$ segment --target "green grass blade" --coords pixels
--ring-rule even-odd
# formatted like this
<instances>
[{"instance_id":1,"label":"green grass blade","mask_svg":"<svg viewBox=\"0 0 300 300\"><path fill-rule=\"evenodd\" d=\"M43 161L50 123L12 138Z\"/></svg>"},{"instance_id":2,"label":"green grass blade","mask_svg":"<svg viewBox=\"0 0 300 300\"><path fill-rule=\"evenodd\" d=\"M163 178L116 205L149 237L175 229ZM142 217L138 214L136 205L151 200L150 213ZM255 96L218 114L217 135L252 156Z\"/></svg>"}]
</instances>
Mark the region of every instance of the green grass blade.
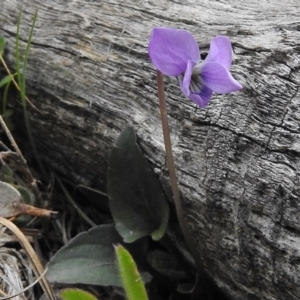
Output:
<instances>
[{"instance_id":1,"label":"green grass blade","mask_svg":"<svg viewBox=\"0 0 300 300\"><path fill-rule=\"evenodd\" d=\"M15 53L16 65L17 79L20 90L21 102L23 106L23 109L25 124L31 146L34 153L35 158L44 177L46 177L47 173L45 169L39 156L35 142L33 136L27 111L26 104L26 89L25 76L28 59L31 41L32 39L35 23L36 23L38 10L36 10L31 27L27 44L25 51L24 59L21 68L20 49L20 27L22 16L22 9L18 15L17 24L16 40L15 47Z\"/></svg>"},{"instance_id":2,"label":"green grass blade","mask_svg":"<svg viewBox=\"0 0 300 300\"><path fill-rule=\"evenodd\" d=\"M10 84L11 80L12 82L12 77L10 75L6 75L8 76L3 77L0 82L0 88L1 88L6 85Z\"/></svg>"},{"instance_id":3,"label":"green grass blade","mask_svg":"<svg viewBox=\"0 0 300 300\"><path fill-rule=\"evenodd\" d=\"M148 300L148 296L142 279L140 274L137 269L137 267L132 257L128 251L121 245L117 245L115 248L117 257L119 270L124 287L128 300Z\"/></svg>"},{"instance_id":4,"label":"green grass blade","mask_svg":"<svg viewBox=\"0 0 300 300\"><path fill-rule=\"evenodd\" d=\"M25 75L27 68L27 66L29 54L31 44L33 33L35 26L37 18L38 10L38 8L35 13L33 18L31 27L30 31L26 48L24 57L23 68L23 73L22 75L23 81L24 95L24 99L21 100L25 101L26 90L25 81L26 76Z\"/></svg>"},{"instance_id":5,"label":"green grass blade","mask_svg":"<svg viewBox=\"0 0 300 300\"><path fill-rule=\"evenodd\" d=\"M22 102L23 104L23 97L25 100L25 96L23 87L22 82L23 82L22 78L22 74L20 64L20 26L22 14L22 10L21 9L17 19L17 30L16 34L15 51L16 70L17 74L17 79L20 90L20 93Z\"/></svg>"},{"instance_id":6,"label":"green grass blade","mask_svg":"<svg viewBox=\"0 0 300 300\"><path fill-rule=\"evenodd\" d=\"M9 88L11 84L12 80L12 77L9 75L3 78L0 83L0 88L4 86L5 86L4 89L2 103L2 111L3 115L4 115L6 111L6 107L8 95Z\"/></svg>"},{"instance_id":7,"label":"green grass blade","mask_svg":"<svg viewBox=\"0 0 300 300\"><path fill-rule=\"evenodd\" d=\"M95 296L88 292L84 290L76 288L65 288L67 289L63 289L60 293L60 296L62 300L97 300L97 298Z\"/></svg>"},{"instance_id":8,"label":"green grass blade","mask_svg":"<svg viewBox=\"0 0 300 300\"><path fill-rule=\"evenodd\" d=\"M5 48L5 41L4 37L1 37L0 35L0 56L2 56Z\"/></svg>"}]
</instances>

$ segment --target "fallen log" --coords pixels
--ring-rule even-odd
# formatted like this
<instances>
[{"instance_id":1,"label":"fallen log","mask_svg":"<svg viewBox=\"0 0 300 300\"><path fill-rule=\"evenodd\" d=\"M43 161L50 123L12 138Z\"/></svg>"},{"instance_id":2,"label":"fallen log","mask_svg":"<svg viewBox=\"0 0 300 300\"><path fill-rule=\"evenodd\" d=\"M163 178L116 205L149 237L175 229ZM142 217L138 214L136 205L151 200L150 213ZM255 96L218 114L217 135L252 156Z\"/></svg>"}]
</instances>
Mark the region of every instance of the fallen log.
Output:
<instances>
[{"instance_id":1,"label":"fallen log","mask_svg":"<svg viewBox=\"0 0 300 300\"><path fill-rule=\"evenodd\" d=\"M231 39L234 52L232 74L243 86L243 91L228 95L215 95L206 109L195 109L195 105L183 96L175 79L165 78L171 134L179 184L188 224L206 271L222 291L232 299L300 299L300 204L299 200L300 144L300 98L299 93L300 71L300 25L299 21L300 5L297 1L259 0L231 1L163 1L159 2L124 0L85 1L23 0L2 0L0 15L0 33L7 41L6 61L14 68L14 46L18 12L22 9L22 17L20 34L22 45L26 43L35 10L39 8L26 75L28 96L42 113L30 108L29 113L41 159L55 170L67 176L70 180L95 187L105 187L108 155L119 133L128 125L134 126L142 149L166 189L170 190L166 169L156 90L155 70L148 59L147 48L150 32L153 27L162 26L188 29L199 43L203 56L208 52L210 39L217 35L226 35Z\"/></svg>"}]
</instances>

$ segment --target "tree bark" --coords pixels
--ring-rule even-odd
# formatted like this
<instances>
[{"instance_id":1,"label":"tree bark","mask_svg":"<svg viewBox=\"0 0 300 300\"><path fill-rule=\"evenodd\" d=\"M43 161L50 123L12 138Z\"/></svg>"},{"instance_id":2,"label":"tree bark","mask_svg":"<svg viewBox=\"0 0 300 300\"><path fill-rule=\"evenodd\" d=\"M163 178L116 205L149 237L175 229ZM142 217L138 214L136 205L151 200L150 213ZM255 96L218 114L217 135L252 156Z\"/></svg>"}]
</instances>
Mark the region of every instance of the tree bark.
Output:
<instances>
[{"instance_id":1,"label":"tree bark","mask_svg":"<svg viewBox=\"0 0 300 300\"><path fill-rule=\"evenodd\" d=\"M183 96L175 79L166 77L167 102L178 178L187 221L206 271L231 299L300 299L300 176L300 97L299 93L300 71L300 5L298 1L261 0L197 1L151 1L123 0L83 1L23 0L2 0L0 14L0 34L6 38L7 46L5 57L13 69L15 36L18 12L22 10L20 38L22 47L26 43L35 10L39 8L26 75L28 95L42 113L29 109L32 126L42 160L74 181L95 187L105 186L108 155L118 135L126 126L131 125L136 129L141 147L166 188L169 190L156 90L156 73L148 58L147 46L151 29L156 26L188 29L195 37L204 55L208 52L210 39L217 35L226 35L232 40L234 53L232 74L243 86L243 91L228 95L214 95L207 109L196 109L194 104Z\"/></svg>"}]
</instances>

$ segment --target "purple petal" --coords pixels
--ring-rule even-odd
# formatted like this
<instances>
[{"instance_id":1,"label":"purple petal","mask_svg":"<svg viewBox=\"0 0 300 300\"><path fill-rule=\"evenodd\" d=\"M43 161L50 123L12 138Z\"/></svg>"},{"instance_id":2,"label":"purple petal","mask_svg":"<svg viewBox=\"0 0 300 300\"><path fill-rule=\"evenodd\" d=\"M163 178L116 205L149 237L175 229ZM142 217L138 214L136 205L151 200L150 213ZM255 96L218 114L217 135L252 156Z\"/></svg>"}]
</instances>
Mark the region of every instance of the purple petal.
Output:
<instances>
[{"instance_id":1,"label":"purple petal","mask_svg":"<svg viewBox=\"0 0 300 300\"><path fill-rule=\"evenodd\" d=\"M242 86L235 80L227 69L222 65L218 63L217 63L209 62L211 63L206 63L202 65L201 72L201 76L203 84L205 85L214 91L214 92L222 94L228 93L242 89Z\"/></svg>"},{"instance_id":2,"label":"purple petal","mask_svg":"<svg viewBox=\"0 0 300 300\"><path fill-rule=\"evenodd\" d=\"M209 88L207 86L203 86L199 94L190 94L189 99L191 100L198 105L202 107L206 107L208 104L212 96L213 91Z\"/></svg>"},{"instance_id":3,"label":"purple petal","mask_svg":"<svg viewBox=\"0 0 300 300\"><path fill-rule=\"evenodd\" d=\"M186 68L183 79L180 79L180 87L183 93L184 93L188 98L191 92L190 89L191 76L192 76L193 69L195 65L195 63L190 60L188 60Z\"/></svg>"},{"instance_id":4,"label":"purple petal","mask_svg":"<svg viewBox=\"0 0 300 300\"><path fill-rule=\"evenodd\" d=\"M192 35L188 31L184 30L180 30L160 27L161 28L154 28L152 31L148 48L148 52L152 62L159 71L166 75L171 76L177 76L181 74L186 71L188 60L190 60L197 62L200 60L200 53L198 45L196 41Z\"/></svg>"},{"instance_id":5,"label":"purple petal","mask_svg":"<svg viewBox=\"0 0 300 300\"><path fill-rule=\"evenodd\" d=\"M212 39L210 46L210 49L208 55L204 61L205 63L212 62L218 63L222 65L227 69L229 69L231 65L232 59L232 49L230 40L227 37L223 36L219 36Z\"/></svg>"}]
</instances>

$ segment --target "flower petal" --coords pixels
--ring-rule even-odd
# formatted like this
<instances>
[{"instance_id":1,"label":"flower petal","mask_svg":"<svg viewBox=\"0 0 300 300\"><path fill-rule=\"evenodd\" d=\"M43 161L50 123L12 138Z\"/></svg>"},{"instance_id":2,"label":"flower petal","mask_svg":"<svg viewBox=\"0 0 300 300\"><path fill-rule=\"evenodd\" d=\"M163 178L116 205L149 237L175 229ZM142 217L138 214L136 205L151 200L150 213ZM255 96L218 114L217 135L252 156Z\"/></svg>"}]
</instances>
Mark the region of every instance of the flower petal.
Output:
<instances>
[{"instance_id":1,"label":"flower petal","mask_svg":"<svg viewBox=\"0 0 300 300\"><path fill-rule=\"evenodd\" d=\"M180 87L183 93L188 97L190 94L191 93L190 88L191 78L194 66L195 66L195 63L190 60L188 60L187 65L183 78L181 76L180 81Z\"/></svg>"},{"instance_id":2,"label":"flower petal","mask_svg":"<svg viewBox=\"0 0 300 300\"><path fill-rule=\"evenodd\" d=\"M213 91L209 88L207 86L203 86L199 94L190 94L189 99L191 100L198 105L202 107L206 107L208 104L212 96Z\"/></svg>"},{"instance_id":3,"label":"flower petal","mask_svg":"<svg viewBox=\"0 0 300 300\"><path fill-rule=\"evenodd\" d=\"M168 28L159 27L152 30L152 31L148 48L148 52L152 62L159 71L166 75L171 76L177 76L186 71L188 60L191 60L197 62L200 60L200 53L198 45L196 41L192 35L188 31L184 30L180 30Z\"/></svg>"},{"instance_id":4,"label":"flower petal","mask_svg":"<svg viewBox=\"0 0 300 300\"><path fill-rule=\"evenodd\" d=\"M217 63L209 62L211 63L206 63L202 65L201 71L202 83L217 93L223 94L235 91L242 89L242 86L235 80L227 69L222 65L218 63Z\"/></svg>"},{"instance_id":5,"label":"flower petal","mask_svg":"<svg viewBox=\"0 0 300 300\"><path fill-rule=\"evenodd\" d=\"M232 48L230 40L227 37L223 36L218 36L211 40L210 49L208 55L204 61L204 63L213 62L218 63L222 65L227 69L229 69L231 65L232 59Z\"/></svg>"}]
</instances>

